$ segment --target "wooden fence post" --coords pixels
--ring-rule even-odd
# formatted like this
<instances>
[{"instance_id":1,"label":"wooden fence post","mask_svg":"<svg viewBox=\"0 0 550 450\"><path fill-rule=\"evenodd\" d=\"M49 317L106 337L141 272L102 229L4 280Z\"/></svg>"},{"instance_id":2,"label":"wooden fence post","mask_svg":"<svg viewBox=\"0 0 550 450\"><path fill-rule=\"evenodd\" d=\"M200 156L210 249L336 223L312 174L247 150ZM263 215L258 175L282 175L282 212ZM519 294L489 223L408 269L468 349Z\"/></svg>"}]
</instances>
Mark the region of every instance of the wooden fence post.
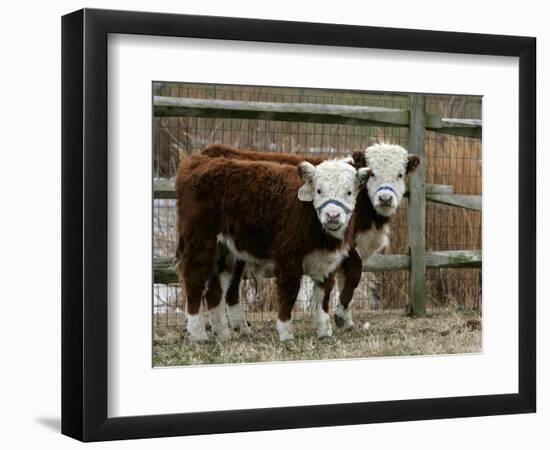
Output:
<instances>
[{"instance_id":1,"label":"wooden fence post","mask_svg":"<svg viewBox=\"0 0 550 450\"><path fill-rule=\"evenodd\" d=\"M409 298L408 315L419 317L426 316L426 273L425 250L426 205L425 182L425 152L424 148L426 120L425 115L425 95L412 94L410 98L410 119L408 151L420 156L420 163L414 174L410 178L410 190L408 208L408 233L410 249Z\"/></svg>"}]
</instances>

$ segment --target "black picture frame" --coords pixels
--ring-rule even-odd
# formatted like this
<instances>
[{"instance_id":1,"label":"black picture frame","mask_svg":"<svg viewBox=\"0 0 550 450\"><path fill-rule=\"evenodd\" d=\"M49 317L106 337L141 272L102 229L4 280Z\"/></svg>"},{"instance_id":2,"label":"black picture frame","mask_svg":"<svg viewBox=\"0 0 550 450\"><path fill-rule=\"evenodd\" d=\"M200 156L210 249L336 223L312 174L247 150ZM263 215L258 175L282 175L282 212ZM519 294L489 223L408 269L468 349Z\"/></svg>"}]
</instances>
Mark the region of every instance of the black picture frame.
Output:
<instances>
[{"instance_id":1,"label":"black picture frame","mask_svg":"<svg viewBox=\"0 0 550 450\"><path fill-rule=\"evenodd\" d=\"M85 9L62 17L62 433L83 441L91 441L341 425L535 412L536 406L536 101L536 38L528 37L446 32L234 18ZM339 404L108 418L107 413L108 386L107 375L107 249L107 37L109 33L301 44L507 56L519 57L519 266L519 380L518 393L410 400Z\"/></svg>"}]
</instances>

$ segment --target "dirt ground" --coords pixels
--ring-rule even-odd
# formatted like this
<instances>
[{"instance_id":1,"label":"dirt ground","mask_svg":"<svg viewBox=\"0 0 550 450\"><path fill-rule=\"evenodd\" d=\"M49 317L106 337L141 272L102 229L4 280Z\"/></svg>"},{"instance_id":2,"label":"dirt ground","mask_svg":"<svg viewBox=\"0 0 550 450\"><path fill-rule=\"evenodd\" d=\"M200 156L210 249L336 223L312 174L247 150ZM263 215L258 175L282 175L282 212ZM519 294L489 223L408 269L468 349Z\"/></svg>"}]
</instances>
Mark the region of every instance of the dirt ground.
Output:
<instances>
[{"instance_id":1,"label":"dirt ground","mask_svg":"<svg viewBox=\"0 0 550 450\"><path fill-rule=\"evenodd\" d=\"M333 337L321 340L316 337L314 322L310 319L294 320L294 340L291 344L279 342L273 321L251 321L252 336L241 337L234 333L229 341L219 342L212 338L206 343L190 343L183 326L157 329L154 339L153 366L173 366L206 364L242 363L333 359L398 356L469 353L477 353L482 351L482 327L481 315L478 311L454 309L431 310L426 318L409 318L401 311L356 312L354 316L355 327L350 331L343 331L333 326ZM368 331L363 330L362 325L367 320L370 325Z\"/></svg>"}]
</instances>

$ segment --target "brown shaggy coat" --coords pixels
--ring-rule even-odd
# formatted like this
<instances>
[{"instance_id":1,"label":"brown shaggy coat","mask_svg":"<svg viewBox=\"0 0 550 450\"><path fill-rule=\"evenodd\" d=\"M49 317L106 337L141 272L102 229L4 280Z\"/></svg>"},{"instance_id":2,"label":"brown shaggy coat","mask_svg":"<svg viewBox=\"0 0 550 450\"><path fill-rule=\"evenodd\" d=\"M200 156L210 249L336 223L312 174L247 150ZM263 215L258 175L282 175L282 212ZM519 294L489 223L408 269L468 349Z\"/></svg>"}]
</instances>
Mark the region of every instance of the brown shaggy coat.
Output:
<instances>
[{"instance_id":1,"label":"brown shaggy coat","mask_svg":"<svg viewBox=\"0 0 550 450\"><path fill-rule=\"evenodd\" d=\"M303 161L308 161L314 164L318 164L327 158L311 156L302 156L293 154L248 150L241 150L218 144L205 148L201 153L207 156L259 161L263 160L281 164L296 165ZM389 222L390 218L379 214L374 208L366 188L360 190L355 206L353 228L355 235L381 229L385 224ZM344 309L348 307L352 299L355 290L360 281L362 275L363 263L361 257L355 248L351 248L347 256L342 262L338 270L344 280L344 285L340 287L340 302ZM242 261L237 263L230 287L226 295L226 301L229 306L238 303L238 289L244 266ZM323 308L327 313L330 296L330 292L334 283L334 277L330 275L325 282L325 294ZM352 157L357 168L366 166L364 151L355 151ZM419 163L418 157L413 157L407 171L413 171ZM336 323L339 327L344 325L340 318L336 316Z\"/></svg>"},{"instance_id":2,"label":"brown shaggy coat","mask_svg":"<svg viewBox=\"0 0 550 450\"><path fill-rule=\"evenodd\" d=\"M279 305L279 319L284 322L290 319L291 311L300 287L304 257L316 249L334 251L353 243L353 216L342 241L325 232L311 203L298 200L298 190L303 184L298 167L266 161L249 161L196 155L184 161L179 168L176 180L176 189L178 201L179 266L187 294L187 310L189 314L198 314L202 298L208 280L208 289L219 294L219 282L216 275L222 270L217 235L231 236L237 249L259 260L271 260L274 264L274 273L277 281ZM219 296L206 294L209 309L216 306L221 302Z\"/></svg>"}]
</instances>

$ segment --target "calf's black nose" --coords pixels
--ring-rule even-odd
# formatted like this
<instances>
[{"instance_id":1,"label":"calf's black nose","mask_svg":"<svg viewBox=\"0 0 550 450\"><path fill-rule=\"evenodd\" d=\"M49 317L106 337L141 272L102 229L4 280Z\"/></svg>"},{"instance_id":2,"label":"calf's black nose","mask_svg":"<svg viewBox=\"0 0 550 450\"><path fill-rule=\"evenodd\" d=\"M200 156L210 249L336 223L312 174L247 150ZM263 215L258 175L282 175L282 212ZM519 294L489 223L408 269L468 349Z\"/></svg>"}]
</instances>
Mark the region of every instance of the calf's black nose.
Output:
<instances>
[{"instance_id":1,"label":"calf's black nose","mask_svg":"<svg viewBox=\"0 0 550 450\"><path fill-rule=\"evenodd\" d=\"M333 223L338 222L340 217L340 213L335 213L337 214L331 215L331 214L327 212L326 215L327 220L329 223Z\"/></svg>"},{"instance_id":2,"label":"calf's black nose","mask_svg":"<svg viewBox=\"0 0 550 450\"><path fill-rule=\"evenodd\" d=\"M382 205L391 205L392 203L393 198L391 194L380 194L379 196L379 200Z\"/></svg>"}]
</instances>

